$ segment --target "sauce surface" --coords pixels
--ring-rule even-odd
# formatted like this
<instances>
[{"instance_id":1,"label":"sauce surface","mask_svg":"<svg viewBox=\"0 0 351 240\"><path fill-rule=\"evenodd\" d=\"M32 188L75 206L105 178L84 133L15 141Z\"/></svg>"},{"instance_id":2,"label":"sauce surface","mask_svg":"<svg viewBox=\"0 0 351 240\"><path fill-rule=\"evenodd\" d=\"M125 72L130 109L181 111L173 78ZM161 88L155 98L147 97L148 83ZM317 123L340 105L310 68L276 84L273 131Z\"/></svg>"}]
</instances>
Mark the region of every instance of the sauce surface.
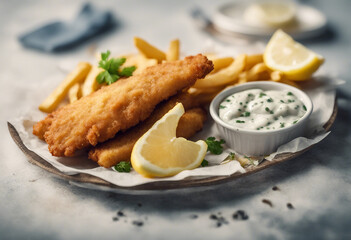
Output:
<instances>
[{"instance_id":1,"label":"sauce surface","mask_svg":"<svg viewBox=\"0 0 351 240\"><path fill-rule=\"evenodd\" d=\"M243 129L260 131L265 130L275 130L287 127L297 123L305 114L307 110L306 106L290 91L280 91L274 90L264 91L260 89L250 89L230 95L222 101L219 107L219 117L225 122L234 127Z\"/></svg>"}]
</instances>

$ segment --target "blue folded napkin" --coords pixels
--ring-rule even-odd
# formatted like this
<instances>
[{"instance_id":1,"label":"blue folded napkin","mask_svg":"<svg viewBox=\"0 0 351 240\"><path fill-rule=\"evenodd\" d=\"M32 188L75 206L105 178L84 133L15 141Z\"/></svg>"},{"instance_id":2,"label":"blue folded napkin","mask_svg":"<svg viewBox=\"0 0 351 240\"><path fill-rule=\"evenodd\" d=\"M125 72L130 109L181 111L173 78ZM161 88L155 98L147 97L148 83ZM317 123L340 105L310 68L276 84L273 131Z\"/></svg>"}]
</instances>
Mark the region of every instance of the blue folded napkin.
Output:
<instances>
[{"instance_id":1,"label":"blue folded napkin","mask_svg":"<svg viewBox=\"0 0 351 240\"><path fill-rule=\"evenodd\" d=\"M85 4L82 8L77 17L71 22L67 22L59 21L51 23L29 32L19 37L19 40L23 46L49 52L56 52L69 49L97 35L112 29L114 25L114 21L111 13L107 11L102 11L94 7L90 4Z\"/></svg>"}]
</instances>

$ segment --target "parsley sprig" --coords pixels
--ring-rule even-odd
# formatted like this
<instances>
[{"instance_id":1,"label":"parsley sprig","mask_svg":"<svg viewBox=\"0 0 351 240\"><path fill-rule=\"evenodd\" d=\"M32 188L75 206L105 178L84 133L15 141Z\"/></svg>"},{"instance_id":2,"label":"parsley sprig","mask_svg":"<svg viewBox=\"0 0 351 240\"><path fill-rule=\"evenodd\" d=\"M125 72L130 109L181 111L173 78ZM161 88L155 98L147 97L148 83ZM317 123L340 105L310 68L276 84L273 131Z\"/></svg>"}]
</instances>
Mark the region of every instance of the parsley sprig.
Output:
<instances>
[{"instance_id":1,"label":"parsley sprig","mask_svg":"<svg viewBox=\"0 0 351 240\"><path fill-rule=\"evenodd\" d=\"M207 160L203 159L202 163L201 161L201 166L204 167L208 166L208 164L209 164Z\"/></svg>"},{"instance_id":2,"label":"parsley sprig","mask_svg":"<svg viewBox=\"0 0 351 240\"><path fill-rule=\"evenodd\" d=\"M120 162L114 166L114 169L119 172L130 172L131 170L131 164L130 162L122 161Z\"/></svg>"},{"instance_id":3,"label":"parsley sprig","mask_svg":"<svg viewBox=\"0 0 351 240\"><path fill-rule=\"evenodd\" d=\"M108 49L105 53L101 53L101 59L99 62L99 67L105 70L100 73L96 78L97 82L100 84L105 83L109 85L115 82L122 77L128 77L132 75L136 68L135 66L125 67L122 69L119 68L125 63L126 59L127 58L110 58L109 60L110 52Z\"/></svg>"},{"instance_id":4,"label":"parsley sprig","mask_svg":"<svg viewBox=\"0 0 351 240\"><path fill-rule=\"evenodd\" d=\"M205 141L208 146L208 151L209 151L214 154L218 155L222 153L223 151L223 146L220 144L224 144L226 142L222 139L221 138L218 142L215 137L208 137Z\"/></svg>"}]
</instances>

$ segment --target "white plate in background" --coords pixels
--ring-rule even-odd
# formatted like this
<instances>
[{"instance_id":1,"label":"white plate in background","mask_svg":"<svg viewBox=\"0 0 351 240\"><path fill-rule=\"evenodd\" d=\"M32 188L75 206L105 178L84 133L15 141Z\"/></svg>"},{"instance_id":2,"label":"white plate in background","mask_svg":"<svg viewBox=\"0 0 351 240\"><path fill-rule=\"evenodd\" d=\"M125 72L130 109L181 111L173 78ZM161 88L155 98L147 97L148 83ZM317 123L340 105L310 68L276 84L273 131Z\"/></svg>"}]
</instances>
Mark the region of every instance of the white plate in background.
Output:
<instances>
[{"instance_id":1,"label":"white plate in background","mask_svg":"<svg viewBox=\"0 0 351 240\"><path fill-rule=\"evenodd\" d=\"M250 4L250 2L232 2L219 6L215 12L212 20L216 29L223 32L238 34L241 34L253 37L270 37L278 28L266 26L258 26L245 21L244 16L245 11ZM280 28L293 37L298 39L314 37L320 34L325 30L327 23L327 19L323 13L316 9L306 5L296 5L296 14L294 22L289 26Z\"/></svg>"}]
</instances>

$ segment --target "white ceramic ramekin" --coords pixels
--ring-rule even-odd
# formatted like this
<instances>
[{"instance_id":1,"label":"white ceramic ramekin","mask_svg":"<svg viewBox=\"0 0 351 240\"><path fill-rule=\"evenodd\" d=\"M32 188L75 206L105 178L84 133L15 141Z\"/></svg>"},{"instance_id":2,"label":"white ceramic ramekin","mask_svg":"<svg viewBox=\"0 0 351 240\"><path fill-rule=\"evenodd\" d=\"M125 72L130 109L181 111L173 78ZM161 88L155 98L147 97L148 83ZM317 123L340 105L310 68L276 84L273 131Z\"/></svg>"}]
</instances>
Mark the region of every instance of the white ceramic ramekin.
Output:
<instances>
[{"instance_id":1,"label":"white ceramic ramekin","mask_svg":"<svg viewBox=\"0 0 351 240\"><path fill-rule=\"evenodd\" d=\"M271 81L259 81L255 82L251 82L228 88L219 93L212 101L210 105L210 113L216 124L219 132L226 142L227 145L232 149L241 154L249 156L261 156L268 155L276 151L279 146L292 140L304 134L304 131L307 125L308 119L312 112L313 106L311 99L302 91L294 87L284 84ZM247 130L234 127L220 119L219 114L219 104L227 97L235 93L254 88L261 89L265 91L270 90L287 90L292 92L297 98L303 102L307 109L307 111L303 117L294 125L284 128L273 130Z\"/></svg>"}]
</instances>

